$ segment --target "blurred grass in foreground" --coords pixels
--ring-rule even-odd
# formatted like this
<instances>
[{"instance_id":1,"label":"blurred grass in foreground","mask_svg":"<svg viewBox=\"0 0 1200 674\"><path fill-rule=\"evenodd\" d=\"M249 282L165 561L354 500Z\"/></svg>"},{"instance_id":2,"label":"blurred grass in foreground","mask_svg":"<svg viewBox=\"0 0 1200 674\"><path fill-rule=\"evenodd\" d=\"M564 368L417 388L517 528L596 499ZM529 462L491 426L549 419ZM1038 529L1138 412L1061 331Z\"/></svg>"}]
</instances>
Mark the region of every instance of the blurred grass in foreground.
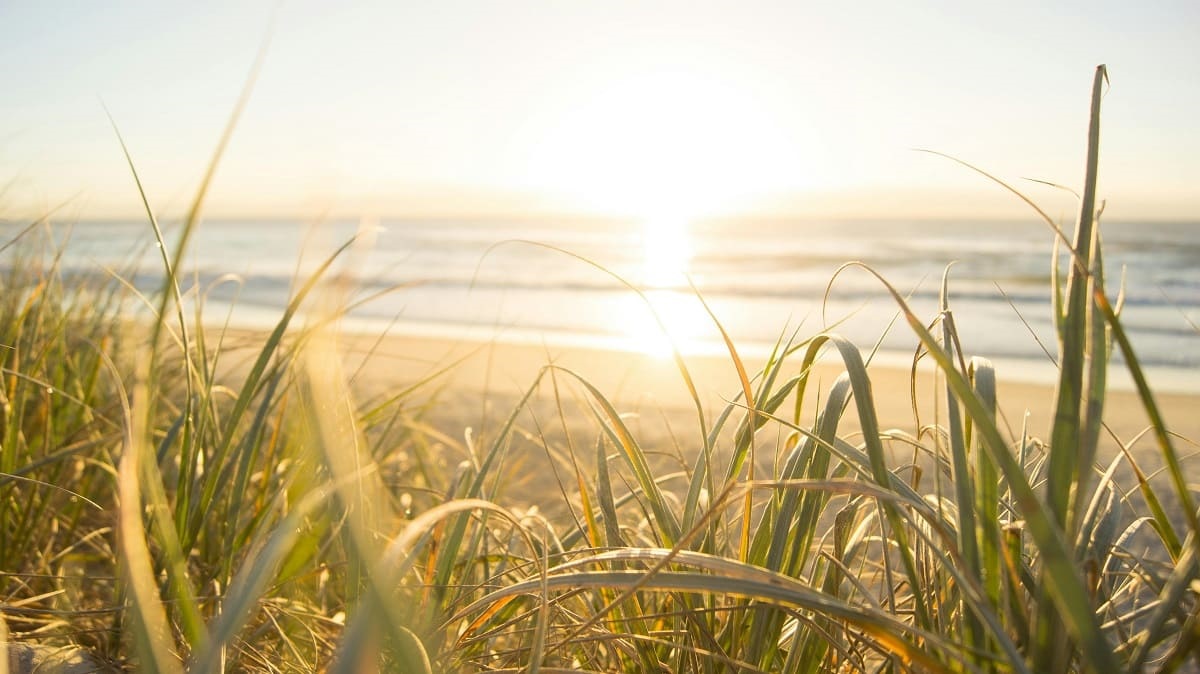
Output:
<instances>
[{"instance_id":1,"label":"blurred grass in foreground","mask_svg":"<svg viewBox=\"0 0 1200 674\"><path fill-rule=\"evenodd\" d=\"M857 347L831 333L781 343L759 372L750 372L727 340L742 387L715 419L706 416L682 356L675 359L697 415L675 469L629 427L622 412L580 374L549 364L503 418L478 438L429 423L441 403L431 377L358 404L341 360L334 327L350 292L331 270L355 245L349 241L300 284L274 330L246 348L233 330L204 328L203 292L177 273L205 193L201 188L177 250L162 257L167 279L159 297L138 297L119 281L75 283L63 278L36 222L14 239L0 297L0 570L1 614L12 639L79 645L117 666L146 671L763 671L1130 672L1200 666L1199 522L1174 439L1144 379L1106 287L1095 201L1100 94L1107 78L1103 66L1095 74L1085 183L1075 235L1057 234L1071 254L1065 285L1051 288L1058 323L1060 375L1049 443L1007 432L997 421L996 371L960 345L949 304L929 323L881 278L918 344L917 358L935 362L945 406L914 434L879 427L864 358ZM1114 345L1125 354L1168 478L1152 484L1127 450L1098 466L1108 362ZM538 447L555 469L534 487L512 454ZM838 358L845 372L827 391L813 391L809 368L820 358ZM152 308L148 326L122 320L131 302ZM506 508L505 496L520 489L536 508ZM1126 494L1115 481L1121 471L1133 474L1136 494Z\"/></svg>"}]
</instances>

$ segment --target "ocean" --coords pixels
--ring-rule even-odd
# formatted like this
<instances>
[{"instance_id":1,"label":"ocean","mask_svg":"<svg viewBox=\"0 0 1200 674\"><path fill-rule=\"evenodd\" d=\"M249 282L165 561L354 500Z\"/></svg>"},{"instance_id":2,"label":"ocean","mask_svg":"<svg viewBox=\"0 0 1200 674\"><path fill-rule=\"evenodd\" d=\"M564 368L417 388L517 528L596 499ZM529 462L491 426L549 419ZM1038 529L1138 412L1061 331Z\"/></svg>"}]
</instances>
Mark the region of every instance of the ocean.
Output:
<instances>
[{"instance_id":1,"label":"ocean","mask_svg":"<svg viewBox=\"0 0 1200 674\"><path fill-rule=\"evenodd\" d=\"M686 354L724 351L717 328L689 286L689 279L746 357L761 357L779 340L807 337L828 329L848 337L866 351L879 343L882 359L908 362L917 343L901 319L892 324L897 309L879 280L859 266L839 269L852 260L871 268L904 294L923 321L936 319L942 276L948 273L950 305L966 354L989 357L1014 377L1050 380L1055 349L1050 284L1053 232L1039 221L809 220L750 220L633 222L592 219L461 219L388 219L373 223L224 220L203 221L191 242L182 278L184 288L203 298L207 322L262 327L274 324L300 279L343 242L359 237L330 269L344 302L373 297L354 307L342 324L350 330L585 345L665 353L669 346L645 304L654 304L675 344ZM1160 388L1200 393L1200 223L1104 222L1102 228L1110 298L1123 286L1123 320L1139 358ZM152 292L162 284L162 269L150 226L143 220L53 225L55 238L67 241L62 267L70 275L120 273L140 290ZM164 225L169 250L178 235L178 226ZM8 222L0 231L6 242L20 227ZM11 247L0 262L9 265L21 247Z\"/></svg>"}]
</instances>

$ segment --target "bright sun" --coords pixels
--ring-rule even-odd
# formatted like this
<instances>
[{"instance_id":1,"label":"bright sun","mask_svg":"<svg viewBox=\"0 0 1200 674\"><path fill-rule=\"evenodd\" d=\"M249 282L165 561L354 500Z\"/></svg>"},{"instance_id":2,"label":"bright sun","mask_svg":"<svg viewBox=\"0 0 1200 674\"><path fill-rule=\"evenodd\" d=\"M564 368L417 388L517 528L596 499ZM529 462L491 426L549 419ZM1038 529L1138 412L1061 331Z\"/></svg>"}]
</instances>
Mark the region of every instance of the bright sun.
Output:
<instances>
[{"instance_id":1,"label":"bright sun","mask_svg":"<svg viewBox=\"0 0 1200 674\"><path fill-rule=\"evenodd\" d=\"M522 146L522 170L536 188L558 195L574 207L605 214L645 217L649 228L670 227L669 221L694 215L704 216L740 210L798 180L796 158L783 153L789 131L760 104L760 94L735 77L676 64L624 72L617 76L590 81L550 102L529 119L532 130Z\"/></svg>"},{"instance_id":2,"label":"bright sun","mask_svg":"<svg viewBox=\"0 0 1200 674\"><path fill-rule=\"evenodd\" d=\"M641 224L641 268L632 279L643 291L645 299L634 296L618 310L629 348L659 355L670 354L672 341L681 351L696 351L713 330L709 317L687 284L695 253L689 228L696 219L738 212L798 178L794 158L782 154L786 133L780 120L770 116L759 92L735 74L697 68L693 64L665 61L657 66L629 68L584 80L531 116L532 141L522 145L521 162L532 185L562 197L571 208L638 219ZM669 340L646 305L647 301L663 321Z\"/></svg>"}]
</instances>

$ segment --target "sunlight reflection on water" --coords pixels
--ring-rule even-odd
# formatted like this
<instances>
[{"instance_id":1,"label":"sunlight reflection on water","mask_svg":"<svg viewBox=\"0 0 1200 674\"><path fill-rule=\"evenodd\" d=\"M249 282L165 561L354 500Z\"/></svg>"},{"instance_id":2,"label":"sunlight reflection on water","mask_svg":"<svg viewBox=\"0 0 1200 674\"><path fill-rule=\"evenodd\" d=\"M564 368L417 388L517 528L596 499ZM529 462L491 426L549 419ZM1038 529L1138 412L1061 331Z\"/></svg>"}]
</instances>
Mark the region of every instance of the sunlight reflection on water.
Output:
<instances>
[{"instance_id":1,"label":"sunlight reflection on water","mask_svg":"<svg viewBox=\"0 0 1200 674\"><path fill-rule=\"evenodd\" d=\"M646 219L642 227L642 244L643 252L642 275L642 286L650 288L669 288L686 287L686 275L689 271L692 254L692 248L687 220L680 217L665 216Z\"/></svg>"},{"instance_id":2,"label":"sunlight reflection on water","mask_svg":"<svg viewBox=\"0 0 1200 674\"><path fill-rule=\"evenodd\" d=\"M632 293L621 297L617 305L627 349L666 359L672 354L672 344L682 353L694 353L707 350L712 341L711 321L697 298L691 292L662 289L652 289L645 292L645 300ZM665 330L654 317L655 312L661 320Z\"/></svg>"},{"instance_id":3,"label":"sunlight reflection on water","mask_svg":"<svg viewBox=\"0 0 1200 674\"><path fill-rule=\"evenodd\" d=\"M646 299L631 294L623 297L618 304L619 318L629 349L664 358L671 355L673 346L685 353L695 351L709 335L711 323L700 302L687 287L693 248L690 238L688 220L677 216L658 216L645 219L642 226L642 265L640 283Z\"/></svg>"}]
</instances>

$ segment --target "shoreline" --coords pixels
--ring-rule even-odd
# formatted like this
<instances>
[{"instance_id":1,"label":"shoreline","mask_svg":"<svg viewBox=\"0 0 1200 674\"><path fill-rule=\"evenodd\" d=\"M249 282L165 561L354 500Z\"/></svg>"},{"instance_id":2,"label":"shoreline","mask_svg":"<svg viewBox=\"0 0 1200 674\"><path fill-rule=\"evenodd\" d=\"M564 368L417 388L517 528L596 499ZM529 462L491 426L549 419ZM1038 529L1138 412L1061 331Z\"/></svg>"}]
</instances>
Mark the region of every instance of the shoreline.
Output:
<instances>
[{"instance_id":1,"label":"shoreline","mask_svg":"<svg viewBox=\"0 0 1200 674\"><path fill-rule=\"evenodd\" d=\"M668 353L650 353L638 346L632 337L617 337L562 331L544 331L508 325L490 326L451 324L422 321L388 321L368 319L346 319L339 323L338 333L349 341L376 340L382 332L384 340L412 340L418 342L441 342L449 344L501 345L522 349L531 348L550 351L608 353L636 360L671 360ZM1047 355L1038 360L1011 356L992 357L982 353L970 354L987 358L995 368L999 379L1016 384L1053 388L1057 382L1057 370ZM1143 365L1143 372L1154 395L1187 396L1200 398L1200 369ZM689 344L682 349L683 357L689 361L729 360L724 344L703 342ZM1131 376L1123 363L1115 362L1108 369L1108 392L1133 393L1136 389ZM912 351L879 350L871 360L879 367L906 370L911 367ZM769 357L773 344L734 342L749 370L751 361L763 362ZM265 314L264 320L241 320L229 328L236 332L269 332L278 318L278 314ZM294 320L294 324L301 324L305 318L302 312ZM208 326L213 330L221 327L215 323ZM866 351L856 343L866 358Z\"/></svg>"}]
</instances>

